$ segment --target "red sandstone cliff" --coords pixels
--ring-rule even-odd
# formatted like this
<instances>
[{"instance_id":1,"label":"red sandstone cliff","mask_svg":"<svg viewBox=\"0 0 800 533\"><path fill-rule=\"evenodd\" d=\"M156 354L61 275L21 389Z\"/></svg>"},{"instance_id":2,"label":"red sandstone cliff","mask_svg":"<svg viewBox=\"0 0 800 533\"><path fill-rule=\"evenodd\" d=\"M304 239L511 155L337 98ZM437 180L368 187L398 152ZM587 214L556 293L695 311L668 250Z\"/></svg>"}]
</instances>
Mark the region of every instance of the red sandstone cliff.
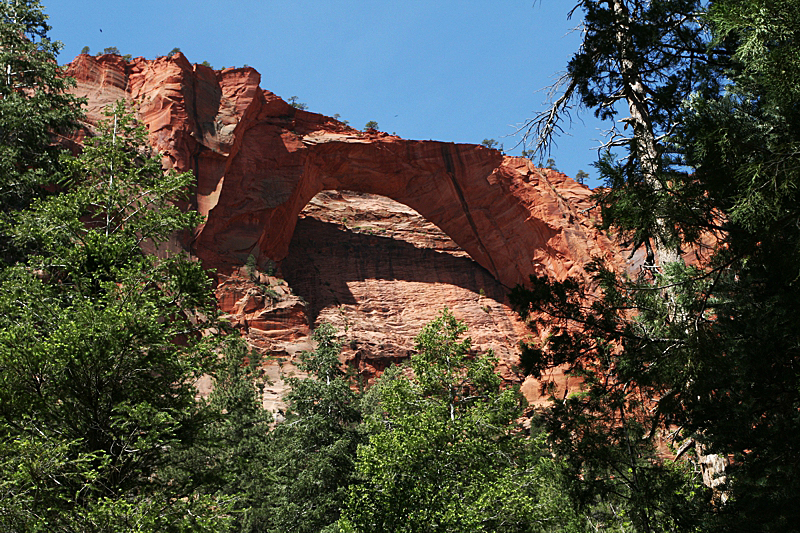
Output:
<instances>
[{"instance_id":1,"label":"red sandstone cliff","mask_svg":"<svg viewBox=\"0 0 800 533\"><path fill-rule=\"evenodd\" d=\"M536 168L528 161L479 146L428 141L412 141L378 132L361 133L328 117L296 109L260 86L260 75L252 68L216 70L188 62L181 53L171 58L124 60L117 56L79 56L68 69L78 83L75 93L88 99L87 113L90 123L100 118L102 109L120 98L135 102L154 146L164 154L165 164L181 171L193 170L198 181L192 205L207 217L186 248L218 272L217 296L221 307L258 348L291 357L307 347L310 324L320 320L332 321L348 339L345 355L369 375L410 351L413 335L445 305L468 323L475 345L498 352L504 377L513 381L518 342L529 332L507 305L506 290L534 274L563 279L569 276L584 277L583 265L595 256L613 260L621 255L612 241L595 229L589 189L554 171ZM282 393L278 367L273 372L275 400ZM256 270L243 268L250 255L256 259Z\"/></svg>"}]
</instances>

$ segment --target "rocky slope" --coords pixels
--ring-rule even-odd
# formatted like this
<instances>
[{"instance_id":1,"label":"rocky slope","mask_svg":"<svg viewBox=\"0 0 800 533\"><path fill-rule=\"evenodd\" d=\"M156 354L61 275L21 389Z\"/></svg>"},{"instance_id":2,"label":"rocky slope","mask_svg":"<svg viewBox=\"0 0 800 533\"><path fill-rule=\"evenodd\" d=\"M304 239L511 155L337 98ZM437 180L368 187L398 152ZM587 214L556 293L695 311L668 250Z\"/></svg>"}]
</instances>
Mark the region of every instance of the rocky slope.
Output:
<instances>
[{"instance_id":1,"label":"rocky slope","mask_svg":"<svg viewBox=\"0 0 800 533\"><path fill-rule=\"evenodd\" d=\"M165 166L196 173L197 185L191 206L205 215L207 220L183 246L218 273L216 292L220 306L246 335L253 347L290 360L308 347L309 328L324 319L337 325L345 341L345 356L368 378L411 352L413 335L445 305L467 323L476 347L495 350L501 360L500 370L508 381L519 381L514 369L519 340L531 334L507 305L507 289L535 274L560 279L570 276L586 278L582 265L596 255L617 263L622 255L616 245L595 228L589 190L561 174L480 146L426 141L410 141L375 131L359 132L328 117L296 109L260 86L260 74L249 68L214 71L177 54L172 58L124 60L117 56L79 56L68 69L78 83L75 93L88 99L88 120L96 123L104 106L121 98L134 102L154 144L164 155ZM283 388L279 366L273 366L269 404L278 401ZM534 383L524 387L530 397L536 396Z\"/></svg>"}]
</instances>

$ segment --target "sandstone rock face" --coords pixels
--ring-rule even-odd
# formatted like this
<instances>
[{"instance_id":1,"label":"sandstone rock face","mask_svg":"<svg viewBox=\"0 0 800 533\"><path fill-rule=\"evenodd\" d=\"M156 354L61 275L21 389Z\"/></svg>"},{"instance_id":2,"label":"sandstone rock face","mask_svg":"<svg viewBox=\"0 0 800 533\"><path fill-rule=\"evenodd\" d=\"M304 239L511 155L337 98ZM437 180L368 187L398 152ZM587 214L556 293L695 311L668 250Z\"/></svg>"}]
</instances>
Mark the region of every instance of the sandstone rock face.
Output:
<instances>
[{"instance_id":1,"label":"sandstone rock face","mask_svg":"<svg viewBox=\"0 0 800 533\"><path fill-rule=\"evenodd\" d=\"M79 81L76 93L89 98L89 119L96 120L102 107L121 97L135 101L155 147L165 154L170 165L181 171L192 170L197 177L196 208L208 218L192 243L196 254L211 265L229 269L252 256L279 261L286 257L299 213L316 194L324 190L347 190L385 196L411 207L439 228L506 287L526 282L530 274L546 274L561 279L569 275L582 275L581 267L593 254L604 255L613 247L581 211L589 206L589 190L554 171L537 169L526 159L509 157L481 146L425 141L411 141L377 132L362 133L321 115L295 109L273 94L259 88L260 76L253 68L229 69L217 72L201 65L191 65L181 53L151 61L138 58L129 63L116 56L80 56L71 64L69 73Z\"/></svg>"},{"instance_id":2,"label":"sandstone rock face","mask_svg":"<svg viewBox=\"0 0 800 533\"><path fill-rule=\"evenodd\" d=\"M501 359L501 372L508 381L519 381L513 369L519 340L530 333L508 306L506 291L535 273L560 280L572 276L587 279L582 266L595 256L615 262L621 253L604 234L595 229L589 189L552 170L535 168L528 159L509 157L481 146L428 141L412 141L374 131L359 132L329 117L298 110L259 86L260 76L253 68L231 68L219 71L189 62L180 52L171 58L124 60L117 56L78 56L68 69L78 83L75 93L88 99L88 121L97 122L104 107L123 97L134 103L155 147L163 153L165 166L194 173L198 182L191 205L207 218L185 247L218 273L217 297L221 307L257 348L291 359L307 347L310 327L322 319L335 323L347 341L345 354L368 378L411 351L413 335L445 305L468 323L476 347L493 349ZM280 397L280 369L275 370L274 401ZM535 384L525 383L530 396L535 396ZM250 256L254 261L250 269L244 266Z\"/></svg>"},{"instance_id":3,"label":"sandstone rock face","mask_svg":"<svg viewBox=\"0 0 800 533\"><path fill-rule=\"evenodd\" d=\"M445 307L469 324L473 346L480 351L492 350L500 360L499 370L507 381L515 382L519 380L513 369L518 360L517 345L530 332L508 305L507 291L488 271L477 264L438 228L409 207L384 197L344 191L321 192L303 209L286 257L279 266L295 292L309 302L309 317L312 322L328 321L344 333L344 354L367 379L412 353L414 336Z\"/></svg>"}]
</instances>

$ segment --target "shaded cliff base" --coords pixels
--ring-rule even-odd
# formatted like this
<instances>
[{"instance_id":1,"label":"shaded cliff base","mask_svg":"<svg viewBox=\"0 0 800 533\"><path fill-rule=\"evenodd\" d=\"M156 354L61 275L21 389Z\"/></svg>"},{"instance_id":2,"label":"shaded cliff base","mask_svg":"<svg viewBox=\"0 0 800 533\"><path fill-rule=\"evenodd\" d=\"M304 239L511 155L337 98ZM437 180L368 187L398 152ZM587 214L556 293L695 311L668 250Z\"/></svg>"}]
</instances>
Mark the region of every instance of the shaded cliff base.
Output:
<instances>
[{"instance_id":1,"label":"shaded cliff base","mask_svg":"<svg viewBox=\"0 0 800 533\"><path fill-rule=\"evenodd\" d=\"M346 191L328 191L318 194L301 213L286 259L278 263L264 263L251 268L244 266L229 275L221 275L216 291L219 303L255 350L278 358L266 367L271 383L265 391L265 405L273 410L281 407L280 399L287 389L283 377L297 372L293 364L300 352L311 349L309 338L311 327L327 321L338 329L343 344L342 361L352 366L364 382L370 382L389 365L402 362L412 354L415 335L446 306L467 325L476 351L493 351L500 361L498 371L507 383L520 384L531 402L538 398L538 384L517 372L520 340L530 338L531 332L509 305L506 289L447 236L411 208L384 197Z\"/></svg>"}]
</instances>

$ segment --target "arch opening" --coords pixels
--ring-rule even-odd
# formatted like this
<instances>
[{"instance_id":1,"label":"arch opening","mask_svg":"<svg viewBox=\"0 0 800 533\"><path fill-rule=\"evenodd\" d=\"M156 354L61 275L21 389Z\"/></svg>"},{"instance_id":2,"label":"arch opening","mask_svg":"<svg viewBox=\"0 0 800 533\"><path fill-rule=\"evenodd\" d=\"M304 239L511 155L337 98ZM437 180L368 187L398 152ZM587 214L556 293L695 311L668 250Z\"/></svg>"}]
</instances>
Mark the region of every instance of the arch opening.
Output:
<instances>
[{"instance_id":1,"label":"arch opening","mask_svg":"<svg viewBox=\"0 0 800 533\"><path fill-rule=\"evenodd\" d=\"M469 333L476 347L483 350L492 349L499 357L510 377L517 358L517 343L528 331L508 304L507 289L442 231L415 210L383 196L344 190L319 192L301 212L286 256L279 264L281 272L295 293L307 301L310 323L330 322L345 336L345 352L358 368L370 367L378 371L410 354L414 336L446 306L469 325Z\"/></svg>"}]
</instances>

